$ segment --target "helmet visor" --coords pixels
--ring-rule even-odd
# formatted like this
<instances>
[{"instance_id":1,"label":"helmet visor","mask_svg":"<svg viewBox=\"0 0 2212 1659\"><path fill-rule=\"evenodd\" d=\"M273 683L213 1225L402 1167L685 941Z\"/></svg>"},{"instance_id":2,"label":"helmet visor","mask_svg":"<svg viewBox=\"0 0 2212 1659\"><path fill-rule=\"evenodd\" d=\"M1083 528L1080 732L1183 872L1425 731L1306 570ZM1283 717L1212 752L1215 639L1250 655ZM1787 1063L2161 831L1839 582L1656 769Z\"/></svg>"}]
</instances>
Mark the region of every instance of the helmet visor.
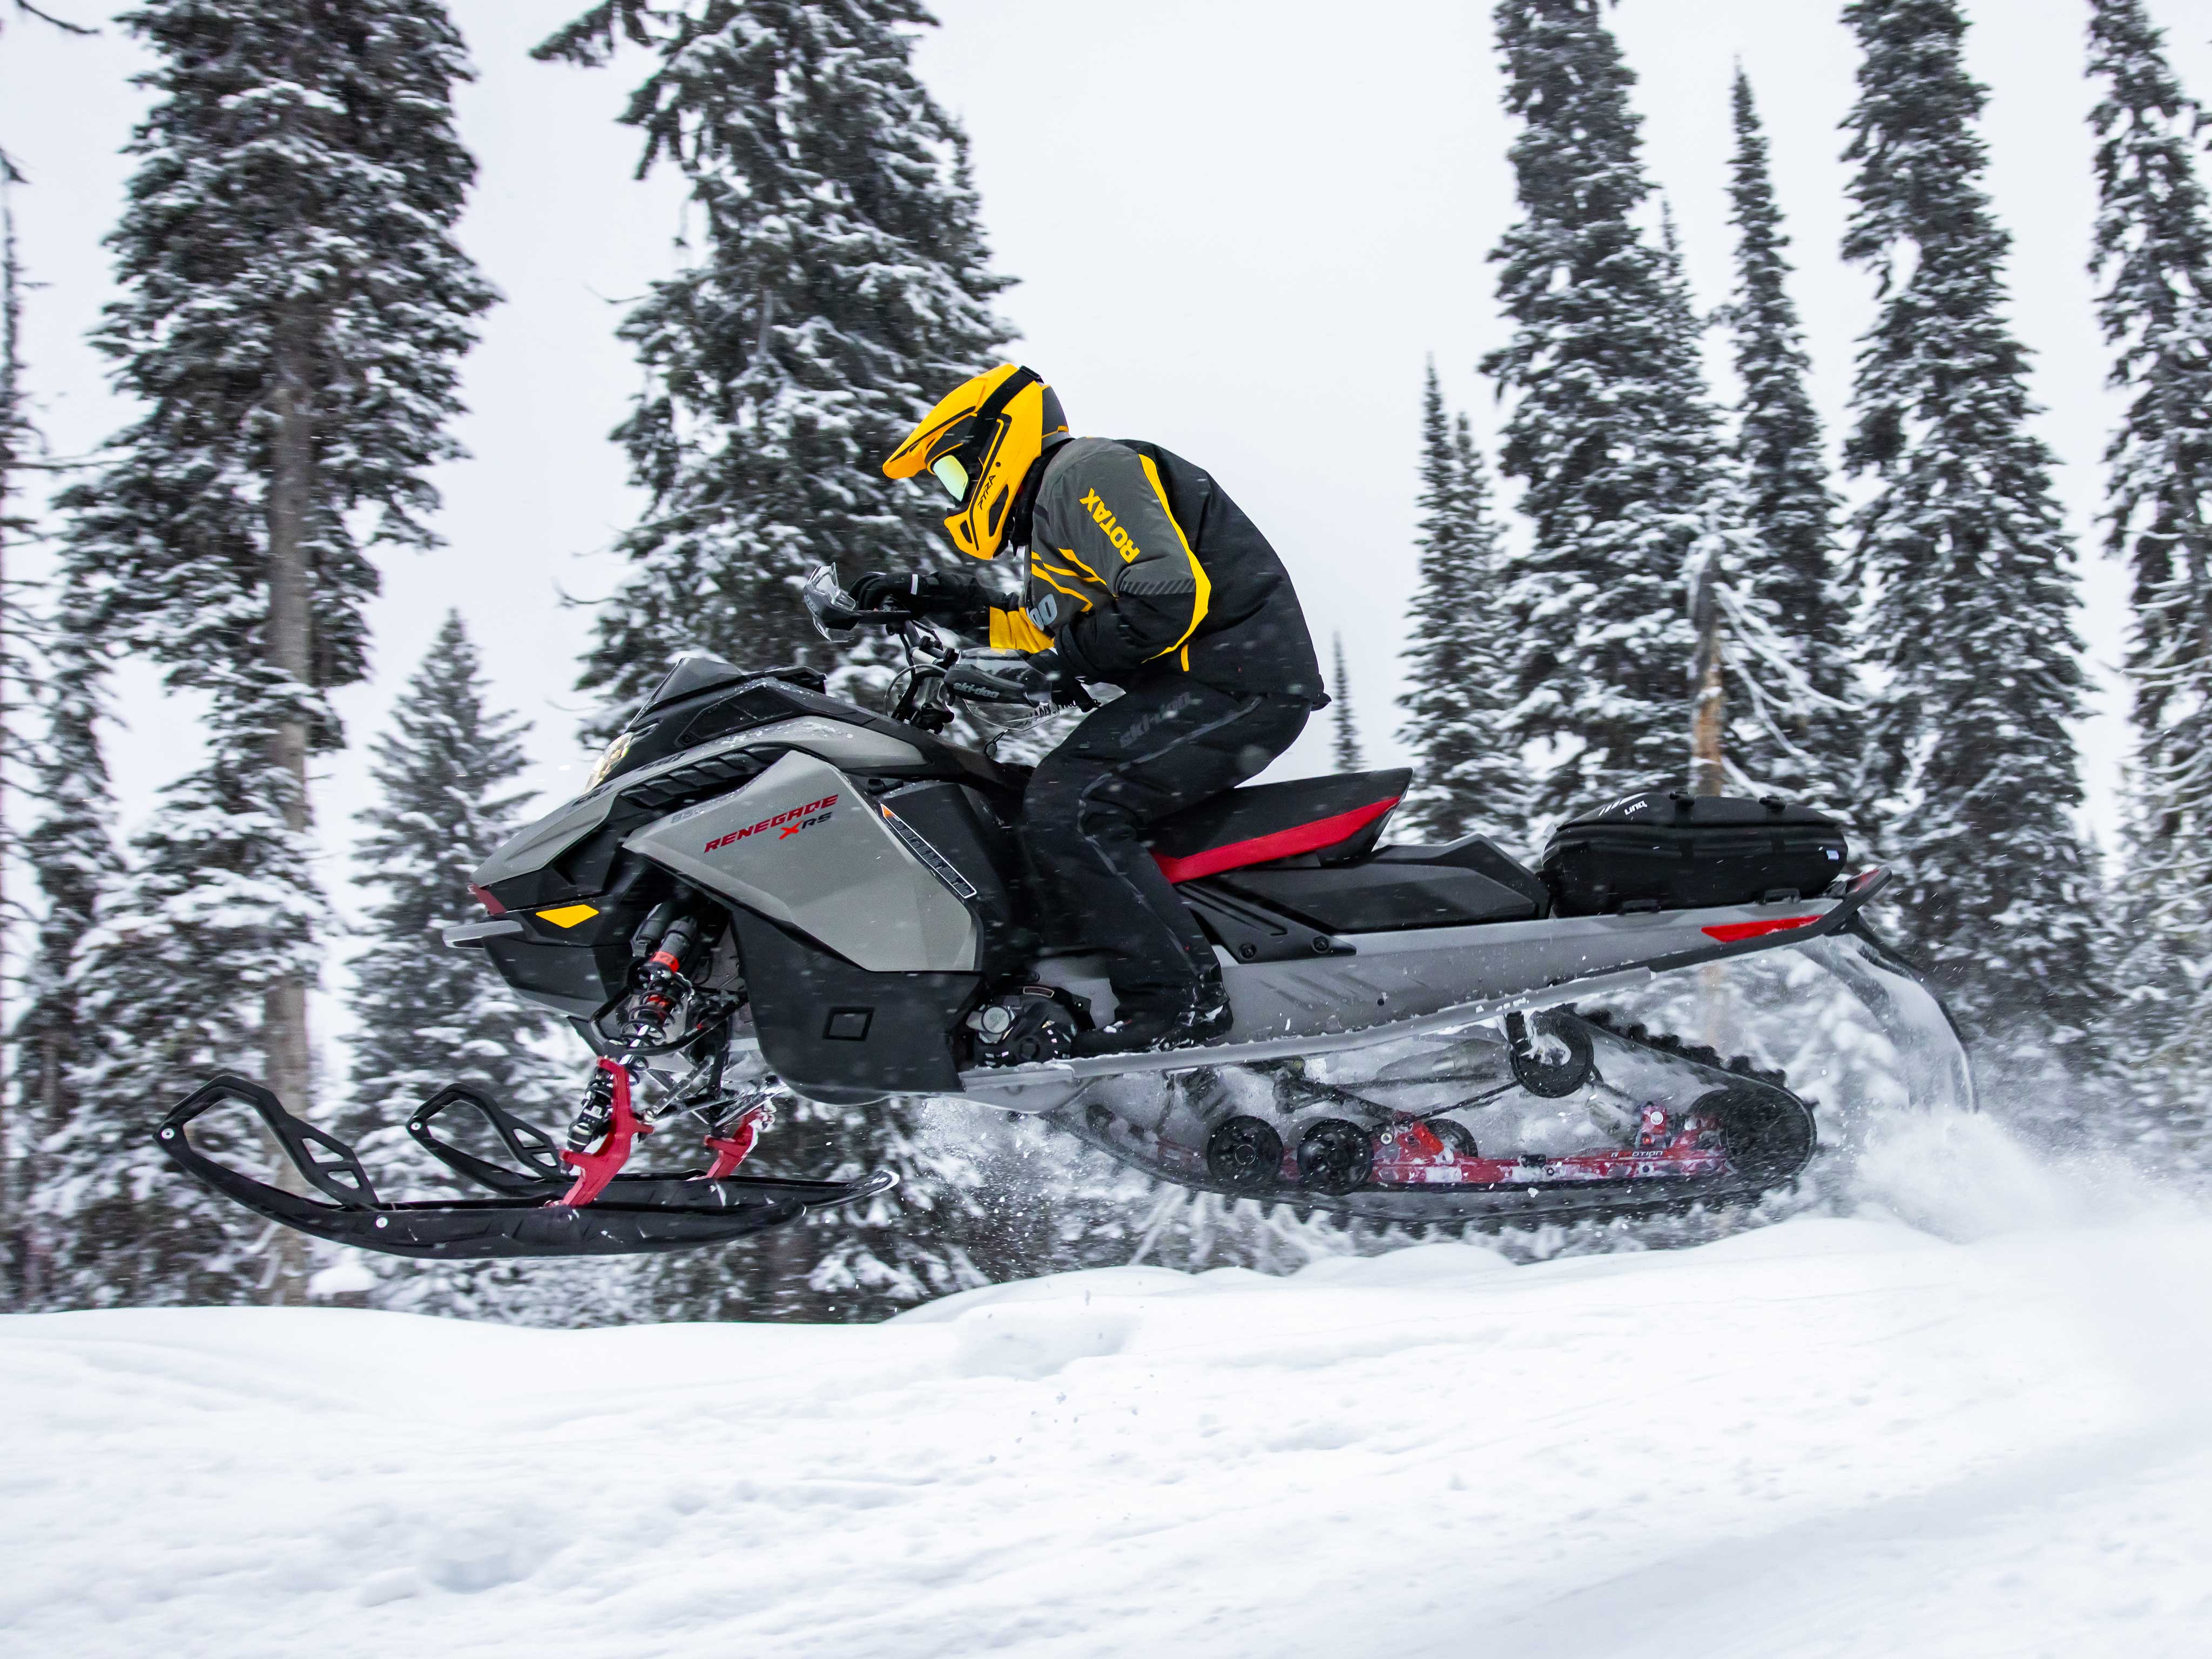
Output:
<instances>
[{"instance_id":1,"label":"helmet visor","mask_svg":"<svg viewBox=\"0 0 2212 1659\"><path fill-rule=\"evenodd\" d=\"M956 504L964 501L969 490L969 480L967 470L955 455L947 454L933 464L930 470Z\"/></svg>"}]
</instances>

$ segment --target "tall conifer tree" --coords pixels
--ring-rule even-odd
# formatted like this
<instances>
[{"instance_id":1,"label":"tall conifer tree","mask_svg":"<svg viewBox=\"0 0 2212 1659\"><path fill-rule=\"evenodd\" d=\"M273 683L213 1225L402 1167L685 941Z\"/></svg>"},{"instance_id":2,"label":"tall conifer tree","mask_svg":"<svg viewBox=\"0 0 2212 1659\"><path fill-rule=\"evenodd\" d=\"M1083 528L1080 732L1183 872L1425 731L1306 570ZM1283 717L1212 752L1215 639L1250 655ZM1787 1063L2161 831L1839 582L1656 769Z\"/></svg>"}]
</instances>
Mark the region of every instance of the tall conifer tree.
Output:
<instances>
[{"instance_id":1,"label":"tall conifer tree","mask_svg":"<svg viewBox=\"0 0 2212 1659\"><path fill-rule=\"evenodd\" d=\"M2100 316L2115 353L2111 384L2130 395L2126 413L2107 450L2107 550L2130 568L2133 625L2129 653L2136 744L2132 821L2127 844L2128 951L2123 980L2141 1018L2133 1052L2149 1060L2139 1073L2188 1080L2166 1101L2166 1113L2203 1123L2201 1083L2212 1054L2212 210L2195 153L2206 114L2182 89L2141 0L2094 0L2090 25L2090 74L2102 84L2093 117L2100 204L2091 269L2105 282Z\"/></svg>"},{"instance_id":2,"label":"tall conifer tree","mask_svg":"<svg viewBox=\"0 0 2212 1659\"><path fill-rule=\"evenodd\" d=\"M30 524L13 511L21 455L36 440L22 380L21 352L21 290L11 189L21 179L3 149L0 151L0 878L3 878L19 844L20 813L12 797L15 764L19 757L21 708L31 682L25 627L7 562L11 544ZM27 1126L20 1113L9 1113L0 1123L0 1310L21 1304L33 1243L28 1218ZM19 900L0 879L0 1002L6 1002L14 964L9 954ZM7 1112L16 1053L4 1038L15 1014L11 1006L0 1012L0 1112Z\"/></svg>"},{"instance_id":3,"label":"tall conifer tree","mask_svg":"<svg viewBox=\"0 0 2212 1659\"><path fill-rule=\"evenodd\" d=\"M1510 150L1523 216L1496 249L1501 302L1516 325L1510 343L1485 359L1485 368L1512 398L1500 468L1526 485L1519 505L1533 523L1529 548L1509 560L1505 595L1514 650L1504 733L1510 749L1532 757L1531 810L1541 817L1684 776L1692 639L1684 606L1684 562L1722 493L1714 417L1705 397L1694 333L1665 252L1649 243L1632 218L1650 193L1639 158L1638 118L1627 101L1634 78L1602 20L1601 0L1500 0L1495 15L1506 74L1506 107L1524 124Z\"/></svg>"},{"instance_id":4,"label":"tall conifer tree","mask_svg":"<svg viewBox=\"0 0 2212 1659\"><path fill-rule=\"evenodd\" d=\"M814 563L901 568L952 561L937 500L881 476L881 463L933 401L989 362L1010 335L989 306L1006 283L991 274L962 132L913 75L911 29L933 21L915 0L605 0L537 49L539 56L602 64L626 39L658 56L623 118L645 135L640 173L666 161L690 179L697 240L685 268L656 285L623 326L647 373L648 387L617 433L652 504L622 544L634 572L601 612L582 684L605 701L599 729L616 723L683 650L705 649L750 665L822 650L797 599L798 584Z\"/></svg>"},{"instance_id":5,"label":"tall conifer tree","mask_svg":"<svg viewBox=\"0 0 2212 1659\"><path fill-rule=\"evenodd\" d=\"M307 797L307 754L342 741L325 694L365 672L362 605L377 584L366 545L428 546L429 466L459 453L444 428L457 410L456 364L492 294L452 240L474 166L453 132L450 89L468 74L460 42L438 0L149 0L122 20L156 58L142 79L156 100L131 143L140 161L113 243L125 297L111 306L98 337L122 390L146 405L96 479L68 493L70 573L88 591L93 640L157 662L171 684L205 696L208 763L167 793L113 925L88 951L82 1003L110 1030L132 1033L89 1061L67 1144L88 1157L119 1118L143 1113L210 1060L252 1066L298 1110L312 1092L306 1002L319 963ZM118 1258L143 1300L212 1294L210 1277L167 1250L173 1229L147 1212L161 1246ZM109 1190L120 1173L75 1168L63 1183L79 1194ZM272 1293L297 1294L298 1247L286 1239ZM159 1207L183 1182L134 1186L133 1202ZM82 1254L72 1269L86 1285L102 1270Z\"/></svg>"},{"instance_id":6,"label":"tall conifer tree","mask_svg":"<svg viewBox=\"0 0 2212 1659\"><path fill-rule=\"evenodd\" d=\"M425 1095L447 1082L465 1082L526 1112L580 1092L581 1061L563 1070L555 1088L533 1049L555 1023L509 993L480 954L444 948L441 927L471 915L470 873L516 826L526 795L512 787L527 764L520 740L525 723L488 708L479 656L457 611L449 613L393 712L391 727L371 744L371 772L382 797L360 816L366 830L356 850L362 885L379 895L365 921L371 942L354 963L351 1099L339 1132L349 1139L395 1122Z\"/></svg>"},{"instance_id":7,"label":"tall conifer tree","mask_svg":"<svg viewBox=\"0 0 2212 1659\"><path fill-rule=\"evenodd\" d=\"M224 740L220 731L205 764L163 791L152 823L131 844L131 868L102 902L95 927L73 944L76 961L69 984L76 1026L70 1115L46 1143L38 1191L52 1266L47 1299L66 1306L184 1304L299 1295L305 1251L254 1258L254 1239L268 1229L176 1172L152 1146L149 1132L161 1110L214 1073L234 1071L264 1046L271 984L307 954L319 917L301 844L269 798L265 746ZM228 1162L250 1163L259 1142L236 1113L201 1120L194 1143Z\"/></svg>"},{"instance_id":8,"label":"tall conifer tree","mask_svg":"<svg viewBox=\"0 0 2212 1659\"><path fill-rule=\"evenodd\" d=\"M1974 127L1986 95L1962 64L1966 21L1955 0L1853 0L1844 13L1863 49L1846 158L1858 164L1844 254L1875 272L1881 307L1860 353L1846 462L1875 487L1853 520L1855 577L1874 590L1862 645L1874 681L1865 744L1873 799L1902 881L1895 914L1974 1033L2011 1032L2007 1054L2031 1070L2056 1048L2092 1061L2091 1026L2106 1000L2093 873L2072 819L2083 798L2069 726L2082 707L2072 553L2050 484L2051 453L2031 431L2026 353L2006 326L2002 268L2009 245L1979 184L1986 154Z\"/></svg>"},{"instance_id":9,"label":"tall conifer tree","mask_svg":"<svg viewBox=\"0 0 2212 1659\"><path fill-rule=\"evenodd\" d=\"M370 744L380 800L363 813L356 857L362 885L378 896L365 921L370 943L352 964L350 1090L332 1130L361 1149L387 1197L463 1196L461 1188L416 1147L402 1126L410 1110L448 1082L471 1085L532 1119L561 1118L580 1095L588 1059L572 1036L508 990L481 952L446 949L440 927L472 914L467 879L476 865L514 829L525 795L513 787L526 766L520 720L488 708L479 658L457 611L449 613L394 710L390 727ZM409 1262L378 1258L382 1305L472 1312L492 1312L490 1281L505 1276L471 1263ZM563 1064L546 1053L554 1042L575 1051Z\"/></svg>"},{"instance_id":10,"label":"tall conifer tree","mask_svg":"<svg viewBox=\"0 0 2212 1659\"><path fill-rule=\"evenodd\" d=\"M104 661L89 645L90 632L81 587L64 580L53 606L43 691L45 732L36 759L39 813L29 839L39 849L32 866L41 902L25 974L23 1000L9 1034L12 1050L7 1103L23 1162L17 1189L23 1206L19 1262L21 1299L33 1306L49 1300L52 1285L49 1212L55 1206L53 1158L45 1143L70 1122L76 1107L85 1024L78 1009L78 964L93 933L103 896L115 884L119 866L113 840L113 805L99 732L103 709Z\"/></svg>"},{"instance_id":11,"label":"tall conifer tree","mask_svg":"<svg viewBox=\"0 0 2212 1659\"><path fill-rule=\"evenodd\" d=\"M1734 364L1743 390L1736 412L1735 447L1744 526L1758 551L1746 586L1759 602L1811 696L1775 696L1740 714L1741 767L1763 787L1843 805L1856 755L1847 717L1851 690L1848 635L1849 608L1838 583L1835 497L1829 485L1820 427L1806 382L1810 368L1797 309L1789 295L1788 243L1771 177L1769 149L1747 78L1739 66L1732 91L1735 146L1730 187L1731 218L1738 231L1735 289L1727 313L1734 336Z\"/></svg>"},{"instance_id":12,"label":"tall conifer tree","mask_svg":"<svg viewBox=\"0 0 2212 1659\"><path fill-rule=\"evenodd\" d=\"M1504 703L1498 690L1510 668L1499 588L1504 558L1488 483L1465 415L1449 417L1432 362L1423 389L1418 585L1407 619L1407 689L1398 701L1406 718L1398 735L1416 757L1416 781L1403 809L1405 826L1441 843L1480 831L1516 847L1524 839L1526 784L1517 754L1501 728Z\"/></svg>"},{"instance_id":13,"label":"tall conifer tree","mask_svg":"<svg viewBox=\"0 0 2212 1659\"><path fill-rule=\"evenodd\" d=\"M32 416L21 345L25 280L18 253L12 190L27 178L0 141L0 868L27 846L17 787L36 759L22 723L40 685L32 616L17 597L22 588L9 553L33 526L13 509L21 476L42 443ZM29 1180L38 1135L38 1115L23 1108L20 1051L9 1036L24 1021L8 994L18 982L35 984L3 947L0 950L0 1106L7 1121L0 1122L0 1307L21 1304L34 1293L39 1245L30 1212ZM22 0L13 0L11 12L0 13L0 35L10 17L40 21L71 35L88 35L95 32ZM0 948L13 945L12 929L26 910L18 894L0 884Z\"/></svg>"}]
</instances>

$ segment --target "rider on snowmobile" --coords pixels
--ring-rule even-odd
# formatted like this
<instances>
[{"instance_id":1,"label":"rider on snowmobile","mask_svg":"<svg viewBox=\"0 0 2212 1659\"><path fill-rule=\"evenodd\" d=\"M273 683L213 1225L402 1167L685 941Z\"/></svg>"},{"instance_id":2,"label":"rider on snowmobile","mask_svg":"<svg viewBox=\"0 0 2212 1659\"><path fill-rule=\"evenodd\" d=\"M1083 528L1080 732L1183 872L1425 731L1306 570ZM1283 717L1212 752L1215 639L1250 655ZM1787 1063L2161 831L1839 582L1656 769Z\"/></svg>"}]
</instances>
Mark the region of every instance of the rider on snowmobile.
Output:
<instances>
[{"instance_id":1,"label":"rider on snowmobile","mask_svg":"<svg viewBox=\"0 0 2212 1659\"><path fill-rule=\"evenodd\" d=\"M1036 767L1024 794L1020 838L1055 915L1055 943L1104 951L1118 1007L1113 1023L1076 1039L1079 1054L1202 1043L1230 1030L1231 1013L1213 948L1147 850L1146 827L1158 818L1250 779L1290 746L1313 711L1327 704L1316 653L1289 575L1265 538L1209 475L1154 443L1071 436L1058 396L1030 368L1005 363L970 380L945 397L884 465L894 480L931 473L956 503L944 526L959 551L988 562L1009 547L1025 554L1024 586L1018 603L965 573L868 574L851 591L864 610L901 609L1025 655L1058 702L1073 702L1078 681L1118 685L1125 694L1088 716Z\"/></svg>"}]
</instances>

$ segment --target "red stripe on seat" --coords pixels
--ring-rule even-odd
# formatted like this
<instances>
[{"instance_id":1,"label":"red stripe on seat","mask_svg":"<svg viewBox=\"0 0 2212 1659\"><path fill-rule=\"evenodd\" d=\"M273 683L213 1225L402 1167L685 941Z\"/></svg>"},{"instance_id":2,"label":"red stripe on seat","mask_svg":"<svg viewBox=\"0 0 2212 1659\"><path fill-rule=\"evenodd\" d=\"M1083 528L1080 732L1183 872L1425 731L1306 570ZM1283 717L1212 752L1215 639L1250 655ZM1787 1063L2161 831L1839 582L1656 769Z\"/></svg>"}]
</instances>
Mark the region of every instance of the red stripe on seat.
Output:
<instances>
[{"instance_id":1,"label":"red stripe on seat","mask_svg":"<svg viewBox=\"0 0 2212 1659\"><path fill-rule=\"evenodd\" d=\"M1340 843L1393 810L1401 798L1394 797L1302 825L1176 858L1154 852L1155 861L1170 883L1178 884L1231 869L1322 850Z\"/></svg>"}]
</instances>

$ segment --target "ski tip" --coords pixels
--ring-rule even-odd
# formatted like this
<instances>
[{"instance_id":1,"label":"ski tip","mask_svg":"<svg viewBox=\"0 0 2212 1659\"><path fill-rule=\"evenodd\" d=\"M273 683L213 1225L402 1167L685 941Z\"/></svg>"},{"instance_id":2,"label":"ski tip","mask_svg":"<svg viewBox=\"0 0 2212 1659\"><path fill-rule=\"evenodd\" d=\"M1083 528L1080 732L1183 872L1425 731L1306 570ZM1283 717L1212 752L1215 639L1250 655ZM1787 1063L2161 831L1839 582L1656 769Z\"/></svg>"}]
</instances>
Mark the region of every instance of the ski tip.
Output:
<instances>
[{"instance_id":1,"label":"ski tip","mask_svg":"<svg viewBox=\"0 0 2212 1659\"><path fill-rule=\"evenodd\" d=\"M850 1189L844 1196L823 1200L825 1205L834 1206L874 1196L893 1190L901 1185L901 1178L896 1170L884 1169L876 1170L852 1183Z\"/></svg>"}]
</instances>

